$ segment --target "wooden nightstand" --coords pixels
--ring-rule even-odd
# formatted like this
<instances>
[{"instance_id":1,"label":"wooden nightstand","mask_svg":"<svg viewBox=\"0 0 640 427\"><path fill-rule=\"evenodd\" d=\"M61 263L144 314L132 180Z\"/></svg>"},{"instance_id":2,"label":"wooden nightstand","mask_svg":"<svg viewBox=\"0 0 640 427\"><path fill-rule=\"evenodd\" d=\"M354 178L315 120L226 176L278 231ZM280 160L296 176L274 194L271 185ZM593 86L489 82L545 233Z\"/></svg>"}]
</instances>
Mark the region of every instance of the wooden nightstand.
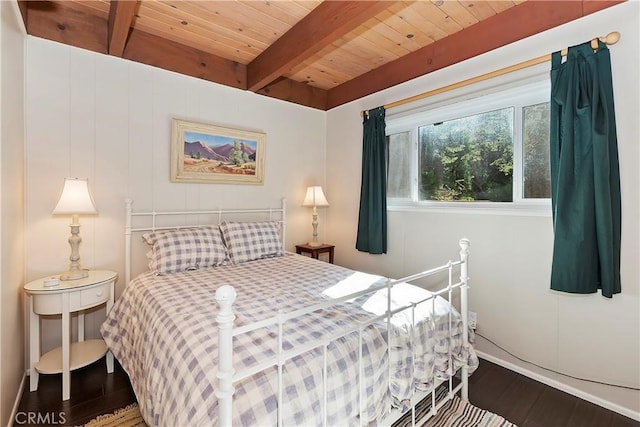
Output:
<instances>
[{"instance_id":1,"label":"wooden nightstand","mask_svg":"<svg viewBox=\"0 0 640 427\"><path fill-rule=\"evenodd\" d=\"M37 390L40 373L45 374L62 373L62 400L68 400L70 396L70 371L86 366L106 355L108 373L113 372L113 356L102 339L84 340L84 310L105 304L107 312L111 309L114 303L114 286L117 274L111 271L91 270L88 277L76 280L60 281L56 286L45 286L45 280L59 277L53 276L32 281L23 287L29 298L29 318L30 328L29 332L30 354L30 391ZM62 315L62 345L40 356L40 315ZM78 342L70 343L70 314L74 312L78 312Z\"/></svg>"},{"instance_id":2,"label":"wooden nightstand","mask_svg":"<svg viewBox=\"0 0 640 427\"><path fill-rule=\"evenodd\" d=\"M301 254L308 253L312 258L319 259L319 254L324 253L329 253L329 262L333 264L334 262L334 251L335 245L323 244L316 246L311 246L305 243L305 244L296 245L296 253Z\"/></svg>"}]
</instances>

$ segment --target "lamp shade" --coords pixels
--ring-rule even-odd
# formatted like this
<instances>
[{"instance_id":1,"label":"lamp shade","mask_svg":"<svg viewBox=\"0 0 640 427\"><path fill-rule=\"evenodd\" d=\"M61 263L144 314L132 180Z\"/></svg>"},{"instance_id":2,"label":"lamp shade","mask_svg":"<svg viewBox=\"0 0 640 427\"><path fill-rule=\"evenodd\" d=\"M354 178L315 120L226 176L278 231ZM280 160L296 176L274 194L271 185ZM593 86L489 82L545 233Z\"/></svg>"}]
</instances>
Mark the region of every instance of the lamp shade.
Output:
<instances>
[{"instance_id":1,"label":"lamp shade","mask_svg":"<svg viewBox=\"0 0 640 427\"><path fill-rule=\"evenodd\" d=\"M98 213L88 187L88 179L69 178L65 178L62 193L58 202L52 213L55 214L69 214L73 215L78 214L96 214Z\"/></svg>"},{"instance_id":2,"label":"lamp shade","mask_svg":"<svg viewBox=\"0 0 640 427\"><path fill-rule=\"evenodd\" d=\"M302 206L330 206L324 194L321 186L312 186L307 188L306 196L303 202Z\"/></svg>"}]
</instances>

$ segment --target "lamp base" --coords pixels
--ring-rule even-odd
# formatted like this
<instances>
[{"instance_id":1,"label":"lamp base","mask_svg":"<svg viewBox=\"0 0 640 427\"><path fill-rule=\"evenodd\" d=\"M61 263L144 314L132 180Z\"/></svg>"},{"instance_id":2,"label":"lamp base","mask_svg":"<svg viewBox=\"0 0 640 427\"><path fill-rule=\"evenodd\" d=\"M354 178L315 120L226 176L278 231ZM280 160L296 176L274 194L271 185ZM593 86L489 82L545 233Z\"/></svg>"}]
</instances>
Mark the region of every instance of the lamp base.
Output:
<instances>
[{"instance_id":1,"label":"lamp base","mask_svg":"<svg viewBox=\"0 0 640 427\"><path fill-rule=\"evenodd\" d=\"M318 247L323 245L323 243L315 241L311 241L306 244L311 247Z\"/></svg>"},{"instance_id":2,"label":"lamp base","mask_svg":"<svg viewBox=\"0 0 640 427\"><path fill-rule=\"evenodd\" d=\"M88 277L88 274L89 270L87 269L78 269L74 270L69 270L65 272L60 274L60 280L64 281L81 279L82 278Z\"/></svg>"}]
</instances>

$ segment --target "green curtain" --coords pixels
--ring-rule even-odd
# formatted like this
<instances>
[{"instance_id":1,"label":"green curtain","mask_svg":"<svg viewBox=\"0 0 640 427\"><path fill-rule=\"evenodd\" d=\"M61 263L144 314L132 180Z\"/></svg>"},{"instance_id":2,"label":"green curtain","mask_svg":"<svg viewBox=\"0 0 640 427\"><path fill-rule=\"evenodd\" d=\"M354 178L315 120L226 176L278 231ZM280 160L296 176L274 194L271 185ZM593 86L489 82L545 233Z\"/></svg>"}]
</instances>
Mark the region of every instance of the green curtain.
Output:
<instances>
[{"instance_id":1,"label":"green curtain","mask_svg":"<svg viewBox=\"0 0 640 427\"><path fill-rule=\"evenodd\" d=\"M363 141L362 174L359 215L356 249L373 254L382 254L387 252L387 223L386 200L386 180L387 176L386 157L385 113L384 107L378 107L364 114L363 125Z\"/></svg>"},{"instance_id":2,"label":"green curtain","mask_svg":"<svg viewBox=\"0 0 640 427\"><path fill-rule=\"evenodd\" d=\"M568 49L567 59L563 63L560 52L552 53L551 88L551 118L550 153L554 239L551 289L578 294L596 293L601 288L602 295L609 298L621 291L620 276L621 204L619 168L610 57L607 45L601 42L595 52L588 42Z\"/></svg>"}]
</instances>

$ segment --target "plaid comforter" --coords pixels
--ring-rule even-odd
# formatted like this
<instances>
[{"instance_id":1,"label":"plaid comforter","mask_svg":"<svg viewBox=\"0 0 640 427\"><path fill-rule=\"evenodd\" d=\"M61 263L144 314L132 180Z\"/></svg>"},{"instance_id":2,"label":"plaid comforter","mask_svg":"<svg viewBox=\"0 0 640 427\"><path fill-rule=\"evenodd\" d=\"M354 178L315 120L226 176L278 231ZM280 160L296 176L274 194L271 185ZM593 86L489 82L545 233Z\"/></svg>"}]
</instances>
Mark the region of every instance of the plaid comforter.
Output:
<instances>
[{"instance_id":1,"label":"plaid comforter","mask_svg":"<svg viewBox=\"0 0 640 427\"><path fill-rule=\"evenodd\" d=\"M141 274L129 284L101 327L102 336L129 376L145 421L154 426L200 426L217 424L216 371L218 353L215 290L222 285L231 284L239 295L233 307L237 326L274 316L281 309L284 313L356 291L384 279L293 254L285 256L194 271L159 276L149 273ZM323 371L324 345L291 359L283 366L282 413L284 425L321 425L323 421L323 389L327 396L326 414L328 426L358 424L361 400L367 423L378 421L387 414L391 404L399 405L411 396L414 388L429 388L435 379L446 379L466 361L474 371L478 361L472 348L462 348L461 323L458 312L440 297L393 316L389 332L385 321L363 328L362 370L359 366L358 333L351 333L330 342L326 348L326 378ZM384 290L294 319L284 324L283 350L323 340L337 331L386 312L388 291ZM275 366L234 384L234 425L277 425L278 404L277 370ZM234 337L234 369L238 371L277 355L277 325ZM412 285L400 284L392 290L392 308L425 298L429 293ZM389 338L392 349L390 362L387 352ZM362 371L363 386L357 384ZM360 386L366 391L362 400Z\"/></svg>"}]
</instances>

